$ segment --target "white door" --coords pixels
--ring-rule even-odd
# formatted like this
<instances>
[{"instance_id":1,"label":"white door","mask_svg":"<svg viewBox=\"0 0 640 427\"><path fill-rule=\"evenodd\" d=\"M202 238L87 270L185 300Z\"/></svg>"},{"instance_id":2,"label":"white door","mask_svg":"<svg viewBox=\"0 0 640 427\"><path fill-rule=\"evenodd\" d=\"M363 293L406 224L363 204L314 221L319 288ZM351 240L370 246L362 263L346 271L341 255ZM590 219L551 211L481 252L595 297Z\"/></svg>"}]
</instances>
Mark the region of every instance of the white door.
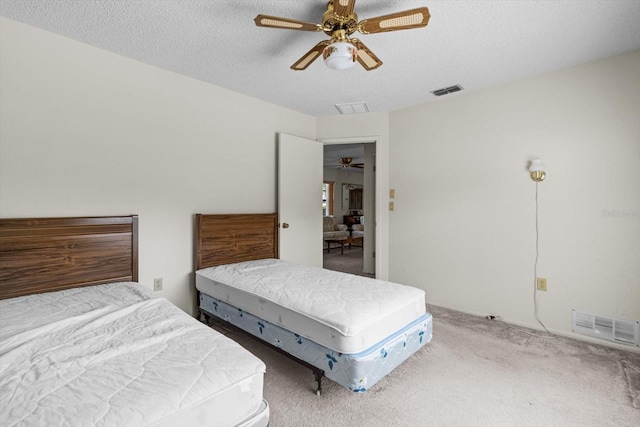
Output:
<instances>
[{"instance_id":1,"label":"white door","mask_svg":"<svg viewBox=\"0 0 640 427\"><path fill-rule=\"evenodd\" d=\"M321 267L323 262L322 253L323 244L322 235L322 195L323 173L323 144L316 141L286 134L280 132L278 140L278 212L280 225L279 232L279 255L281 259L293 262Z\"/></svg>"}]
</instances>

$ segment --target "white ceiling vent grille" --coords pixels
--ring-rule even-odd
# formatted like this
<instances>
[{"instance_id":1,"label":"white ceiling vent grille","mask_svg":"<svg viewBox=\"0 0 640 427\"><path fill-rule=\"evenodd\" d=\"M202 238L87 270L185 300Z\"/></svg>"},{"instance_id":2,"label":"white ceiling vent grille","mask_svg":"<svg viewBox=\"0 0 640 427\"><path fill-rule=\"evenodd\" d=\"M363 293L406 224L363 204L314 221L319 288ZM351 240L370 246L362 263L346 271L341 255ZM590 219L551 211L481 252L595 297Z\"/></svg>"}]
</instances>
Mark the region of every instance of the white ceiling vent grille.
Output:
<instances>
[{"instance_id":1,"label":"white ceiling vent grille","mask_svg":"<svg viewBox=\"0 0 640 427\"><path fill-rule=\"evenodd\" d=\"M341 114L347 114L364 113L369 112L369 108L365 102L354 102L356 103L335 104L336 107Z\"/></svg>"},{"instance_id":2,"label":"white ceiling vent grille","mask_svg":"<svg viewBox=\"0 0 640 427\"><path fill-rule=\"evenodd\" d=\"M594 314L573 309L572 314L572 329L574 332L606 340L618 343L630 345L640 346L640 322L618 319Z\"/></svg>"},{"instance_id":3,"label":"white ceiling vent grille","mask_svg":"<svg viewBox=\"0 0 640 427\"><path fill-rule=\"evenodd\" d=\"M463 89L460 85L455 85L453 86L436 90L430 92L436 96L441 96L449 94L460 91Z\"/></svg>"}]
</instances>

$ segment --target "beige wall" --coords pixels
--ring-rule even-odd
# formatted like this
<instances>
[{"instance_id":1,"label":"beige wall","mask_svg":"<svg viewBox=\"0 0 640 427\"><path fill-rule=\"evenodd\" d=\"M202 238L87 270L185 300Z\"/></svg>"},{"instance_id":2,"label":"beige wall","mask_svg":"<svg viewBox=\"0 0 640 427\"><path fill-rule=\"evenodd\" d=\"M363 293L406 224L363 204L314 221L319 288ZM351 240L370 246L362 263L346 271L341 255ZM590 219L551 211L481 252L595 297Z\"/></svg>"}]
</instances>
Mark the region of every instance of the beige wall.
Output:
<instances>
[{"instance_id":1,"label":"beige wall","mask_svg":"<svg viewBox=\"0 0 640 427\"><path fill-rule=\"evenodd\" d=\"M549 329L570 334L571 310L575 308L610 316L634 320L640 319L640 51L638 51L482 91L464 93L389 114L389 182L396 190L396 210L390 216L390 279L426 289L428 302L482 315L493 314L517 323L539 328L533 314L535 243L535 186L527 171L527 161L539 156L547 166L547 179L539 185L539 228L540 232L538 276L548 278L548 292L538 292L539 316Z\"/></svg>"},{"instance_id":2,"label":"beige wall","mask_svg":"<svg viewBox=\"0 0 640 427\"><path fill-rule=\"evenodd\" d=\"M540 254L538 274L549 279L549 292L539 294L539 315L550 329L568 334L572 307L628 319L640 318L640 51L486 90L459 94L430 103L393 112L313 118L137 62L30 27L0 18L0 213L1 217L140 214L140 281L150 288L154 277L164 277L164 295L186 311L192 311L192 217L195 212L275 212L275 133L280 131L332 143L376 141L376 272L378 277L424 288L428 302L480 314L496 314L516 323L533 326L533 266L535 255L535 187L526 170L527 160L540 156L547 166L548 179L540 185ZM388 212L388 188L396 188L395 212Z\"/></svg>"},{"instance_id":3,"label":"beige wall","mask_svg":"<svg viewBox=\"0 0 640 427\"><path fill-rule=\"evenodd\" d=\"M117 215L136 214L140 215L140 282L151 288L154 277L164 277L164 296L190 313L195 300L191 287L192 257L192 219L194 213L272 212L276 211L276 132L285 132L315 139L315 118L288 110L153 67L2 18L0 24L0 217Z\"/></svg>"}]
</instances>

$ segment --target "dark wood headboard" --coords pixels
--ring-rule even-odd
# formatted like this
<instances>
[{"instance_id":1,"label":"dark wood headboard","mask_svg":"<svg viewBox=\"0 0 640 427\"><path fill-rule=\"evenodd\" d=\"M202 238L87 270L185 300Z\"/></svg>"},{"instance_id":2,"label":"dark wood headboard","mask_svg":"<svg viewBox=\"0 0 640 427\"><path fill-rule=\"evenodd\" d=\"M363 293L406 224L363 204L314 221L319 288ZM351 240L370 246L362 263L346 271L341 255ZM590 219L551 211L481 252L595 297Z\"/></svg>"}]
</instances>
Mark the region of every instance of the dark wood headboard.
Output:
<instances>
[{"instance_id":1,"label":"dark wood headboard","mask_svg":"<svg viewBox=\"0 0 640 427\"><path fill-rule=\"evenodd\" d=\"M195 269L197 270L208 267L238 262L269 258L278 258L278 219L276 213L268 214L222 214L210 215L196 214L195 235Z\"/></svg>"},{"instance_id":2,"label":"dark wood headboard","mask_svg":"<svg viewBox=\"0 0 640 427\"><path fill-rule=\"evenodd\" d=\"M138 216L134 216L0 219L0 299L77 287L124 281L138 281Z\"/></svg>"}]
</instances>

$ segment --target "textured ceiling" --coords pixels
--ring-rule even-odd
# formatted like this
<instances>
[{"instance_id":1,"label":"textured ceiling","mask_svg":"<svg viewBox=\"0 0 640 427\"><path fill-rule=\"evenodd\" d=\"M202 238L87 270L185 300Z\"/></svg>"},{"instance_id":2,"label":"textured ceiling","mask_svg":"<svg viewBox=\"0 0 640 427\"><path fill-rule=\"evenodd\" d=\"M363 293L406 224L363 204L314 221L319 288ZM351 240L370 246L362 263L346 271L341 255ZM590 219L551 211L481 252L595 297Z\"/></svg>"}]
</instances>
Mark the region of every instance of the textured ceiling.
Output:
<instances>
[{"instance_id":1,"label":"textured ceiling","mask_svg":"<svg viewBox=\"0 0 640 427\"><path fill-rule=\"evenodd\" d=\"M431 20L426 28L378 34L357 35L384 63L379 69L367 72L358 65L347 71L329 71L319 59L305 71L292 71L288 67L326 36L322 33L316 33L256 27L252 19L260 13L320 23L327 0L129 0L92 0L70 1L42 0L0 0L0 15L37 27L131 58L314 116L338 115L335 104L365 101L371 111L381 112L437 100L430 91L457 84L470 92L640 48L640 0L576 1L505 1L357 0L356 11L360 19L423 6L430 8Z\"/></svg>"}]
</instances>

